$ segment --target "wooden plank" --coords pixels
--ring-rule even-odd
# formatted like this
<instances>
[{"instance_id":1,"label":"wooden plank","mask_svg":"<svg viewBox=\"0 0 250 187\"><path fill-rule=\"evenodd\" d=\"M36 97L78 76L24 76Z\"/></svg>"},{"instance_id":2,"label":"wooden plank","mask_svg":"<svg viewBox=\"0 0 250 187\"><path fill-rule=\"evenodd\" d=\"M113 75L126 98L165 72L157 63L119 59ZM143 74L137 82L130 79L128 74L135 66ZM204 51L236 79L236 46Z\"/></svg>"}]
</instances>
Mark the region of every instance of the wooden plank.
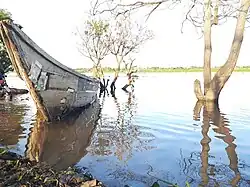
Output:
<instances>
[{"instance_id":1,"label":"wooden plank","mask_svg":"<svg viewBox=\"0 0 250 187\"><path fill-rule=\"evenodd\" d=\"M48 79L47 72L41 72L37 85L37 90L40 90L38 91L42 90L46 90L47 89L47 85Z\"/></svg>"},{"instance_id":2,"label":"wooden plank","mask_svg":"<svg viewBox=\"0 0 250 187\"><path fill-rule=\"evenodd\" d=\"M18 76L22 79L21 75L17 66L14 62L15 60L13 54L8 46L7 48L7 44L8 45L4 39L4 33L3 24L4 23L0 22L0 33L3 40L4 44L6 47L6 48L8 55L9 56L12 63L14 69Z\"/></svg>"},{"instance_id":3,"label":"wooden plank","mask_svg":"<svg viewBox=\"0 0 250 187\"><path fill-rule=\"evenodd\" d=\"M60 75L54 74L49 74L48 83L48 89L53 89L57 88L58 89L67 91L69 87L70 88L74 90L77 91L78 83L78 77L69 77L68 75L68 77Z\"/></svg>"},{"instance_id":4,"label":"wooden plank","mask_svg":"<svg viewBox=\"0 0 250 187\"><path fill-rule=\"evenodd\" d=\"M29 91L36 105L38 110L41 114L43 118L45 121L49 121L49 115L45 108L43 104L40 100L36 91L33 85L31 80L30 80L28 75L26 71L25 71L20 58L19 55L19 54L15 46L9 36L8 30L2 23L2 30L3 28L2 35L3 39L6 46L9 50L12 55L13 65L14 63L17 67L21 76L24 80L25 81Z\"/></svg>"},{"instance_id":5,"label":"wooden plank","mask_svg":"<svg viewBox=\"0 0 250 187\"><path fill-rule=\"evenodd\" d=\"M16 35L18 35L18 37L26 43L34 50L44 58L49 61L50 61L53 66L55 66L59 67L64 71L68 72L78 77L80 77L90 82L99 83L99 80L95 78L87 76L83 74L79 73L76 71L62 64L58 61L52 57L48 54L33 41L19 28L13 23L9 22L11 23L6 23L10 26L11 26Z\"/></svg>"},{"instance_id":6,"label":"wooden plank","mask_svg":"<svg viewBox=\"0 0 250 187\"><path fill-rule=\"evenodd\" d=\"M30 80L35 84L37 83L39 77L42 70L42 66L37 60L34 64L33 62L30 69L29 76Z\"/></svg>"}]
</instances>

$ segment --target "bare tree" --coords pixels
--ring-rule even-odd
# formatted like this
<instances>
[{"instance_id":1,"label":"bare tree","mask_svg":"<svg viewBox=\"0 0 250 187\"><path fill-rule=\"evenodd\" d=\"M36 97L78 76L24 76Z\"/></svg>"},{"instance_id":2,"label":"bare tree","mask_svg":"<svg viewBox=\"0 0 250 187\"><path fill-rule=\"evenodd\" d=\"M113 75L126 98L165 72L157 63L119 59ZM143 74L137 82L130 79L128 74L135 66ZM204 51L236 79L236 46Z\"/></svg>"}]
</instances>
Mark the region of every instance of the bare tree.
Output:
<instances>
[{"instance_id":1,"label":"bare tree","mask_svg":"<svg viewBox=\"0 0 250 187\"><path fill-rule=\"evenodd\" d=\"M131 20L130 16L124 15L119 15L114 21L111 33L109 48L111 54L115 56L117 64L117 67L115 71L114 79L113 79L110 88L111 86L111 92L114 92L116 88L115 89L115 84L118 78L122 63L127 56L133 53L137 53L139 50L140 46L153 37L153 36L152 32L145 27L140 24L138 24Z\"/></svg>"},{"instance_id":2,"label":"bare tree","mask_svg":"<svg viewBox=\"0 0 250 187\"><path fill-rule=\"evenodd\" d=\"M127 71L128 83L123 86L122 89L125 91L127 91L127 89L129 86L133 86L133 74L137 72L137 69L135 69L136 65L135 67L134 64L135 58L130 57L127 61L124 61L125 66L125 70Z\"/></svg>"},{"instance_id":3,"label":"bare tree","mask_svg":"<svg viewBox=\"0 0 250 187\"><path fill-rule=\"evenodd\" d=\"M230 2L222 0L223 1L216 0L213 4L211 0L205 0L204 3L204 56L204 68L203 72L204 84L204 94L202 94L201 88L199 80L195 80L195 93L198 100L213 101L217 102L221 91L226 83L230 77L233 71L236 66L241 47L243 41L243 37L245 28L245 24L247 20L247 17L250 5L250 0L242 0L238 8L235 0ZM216 73L212 79L211 76L211 62L212 46L211 39L212 25L219 25L219 20L223 22L224 18L235 17L237 18L237 22L235 30L234 38L232 43L230 52L228 58L226 62ZM193 19L192 18L192 22L197 24L198 22ZM212 10L211 5L215 8ZM221 11L217 10L221 7Z\"/></svg>"},{"instance_id":4,"label":"bare tree","mask_svg":"<svg viewBox=\"0 0 250 187\"><path fill-rule=\"evenodd\" d=\"M204 89L204 93L202 91L199 80L195 80L194 85L194 91L196 96L198 100L209 101L213 101L217 102L221 91L226 83L230 77L236 65L240 51L244 33L246 23L250 18L249 14L250 0L191 0L187 2L189 2L189 7L182 24L182 28L186 20L190 22L196 27L201 28L204 35L204 62L203 67ZM224 23L228 18L236 18L237 22L235 30L235 33L228 58L225 64L218 70L213 78L211 76L211 59L212 49L211 34L213 25L220 25ZM118 9L118 15L130 13L143 7L149 7L153 8L148 12L147 18L157 9L164 4L171 8L172 8L178 4L182 3L181 0L162 0L156 1L152 0L148 1L137 1L131 4L126 4L119 0L106 0L107 3L109 3L109 9L104 9L98 13L101 13L111 11L111 12Z\"/></svg>"},{"instance_id":5,"label":"bare tree","mask_svg":"<svg viewBox=\"0 0 250 187\"><path fill-rule=\"evenodd\" d=\"M103 72L101 68L101 62L109 53L109 26L108 22L107 22L103 20L93 18L85 22L84 28L84 32L80 32L78 29L78 36L80 36L81 41L79 45L79 52L84 56L90 59L93 63L94 76L100 79L104 76Z\"/></svg>"}]
</instances>

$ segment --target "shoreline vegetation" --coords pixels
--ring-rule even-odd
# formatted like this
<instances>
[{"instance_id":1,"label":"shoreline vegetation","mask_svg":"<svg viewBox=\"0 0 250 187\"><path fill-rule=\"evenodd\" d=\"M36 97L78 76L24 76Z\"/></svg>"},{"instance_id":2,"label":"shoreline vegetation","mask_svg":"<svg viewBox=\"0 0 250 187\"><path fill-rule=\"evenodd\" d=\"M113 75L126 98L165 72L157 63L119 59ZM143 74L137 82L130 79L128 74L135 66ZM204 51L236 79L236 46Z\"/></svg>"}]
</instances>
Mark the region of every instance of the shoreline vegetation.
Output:
<instances>
[{"instance_id":1,"label":"shoreline vegetation","mask_svg":"<svg viewBox=\"0 0 250 187\"><path fill-rule=\"evenodd\" d=\"M67 170L57 171L47 164L43 162L30 161L29 159L10 151L6 148L0 148L0 187L8 186L17 187L21 186L24 187L34 187L38 186L49 187L55 186L62 187L105 187L106 185L96 179L89 173L83 169L75 167L69 167ZM179 185L166 181L157 178L157 180L170 187L180 187ZM161 187L158 182L154 182L151 187ZM186 182L184 187L190 187L190 183ZM129 187L127 184L123 187Z\"/></svg>"},{"instance_id":2,"label":"shoreline vegetation","mask_svg":"<svg viewBox=\"0 0 250 187\"><path fill-rule=\"evenodd\" d=\"M177 72L179 73L184 72L182 73L191 72L203 72L203 68L202 67L198 67L192 66L194 67L157 67L137 68L137 72L140 73L177 73ZM240 66L235 68L234 72L250 72L250 66ZM92 72L92 68L76 68L75 70L80 73L85 73ZM103 70L104 73L111 73L115 71L116 69L117 68L104 67ZM218 71L219 67L213 67L212 70L212 72L214 72ZM127 73L127 70L123 68L123 69L121 68L120 72L123 73Z\"/></svg>"},{"instance_id":3,"label":"shoreline vegetation","mask_svg":"<svg viewBox=\"0 0 250 187\"><path fill-rule=\"evenodd\" d=\"M0 186L21 186L25 187L32 186L57 186L72 187L70 186L77 187L104 187L104 185L99 181L95 179L89 174L85 173L81 169L68 167L70 168L63 171L56 171L51 167L45 163L41 163L34 161L30 161L30 160L19 155L15 153L11 152L4 148L0 148Z\"/></svg>"}]
</instances>

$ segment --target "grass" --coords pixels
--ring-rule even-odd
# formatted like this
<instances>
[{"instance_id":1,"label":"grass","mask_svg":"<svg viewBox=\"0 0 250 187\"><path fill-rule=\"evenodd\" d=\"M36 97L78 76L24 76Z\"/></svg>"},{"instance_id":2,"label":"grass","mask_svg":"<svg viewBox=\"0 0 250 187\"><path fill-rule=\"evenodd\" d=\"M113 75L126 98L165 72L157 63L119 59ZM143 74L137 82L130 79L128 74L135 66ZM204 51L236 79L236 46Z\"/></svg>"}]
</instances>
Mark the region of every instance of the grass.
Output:
<instances>
[{"instance_id":1,"label":"grass","mask_svg":"<svg viewBox=\"0 0 250 187\"><path fill-rule=\"evenodd\" d=\"M203 68L201 67L172 67L168 68L156 67L151 67L149 68L138 68L138 72L151 73L169 73L186 72L202 72L203 70ZM237 72L250 72L250 66L243 66L239 67L236 67L234 71ZM77 68L75 70L81 73L87 73L92 72L92 69L90 68ZM113 68L103 68L104 73L110 73L114 72L115 69ZM212 70L212 72L214 72L218 71L219 67L213 67ZM126 70L125 69L121 69L121 72L126 72Z\"/></svg>"}]
</instances>

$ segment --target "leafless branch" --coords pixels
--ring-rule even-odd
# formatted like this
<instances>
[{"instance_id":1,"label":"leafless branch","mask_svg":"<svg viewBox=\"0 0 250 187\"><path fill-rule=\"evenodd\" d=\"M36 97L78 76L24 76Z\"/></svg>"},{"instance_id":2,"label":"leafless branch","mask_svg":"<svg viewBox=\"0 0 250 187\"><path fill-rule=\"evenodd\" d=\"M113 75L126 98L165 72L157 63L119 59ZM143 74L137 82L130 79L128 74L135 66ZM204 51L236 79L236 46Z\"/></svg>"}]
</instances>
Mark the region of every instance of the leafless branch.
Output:
<instances>
[{"instance_id":1,"label":"leafless branch","mask_svg":"<svg viewBox=\"0 0 250 187\"><path fill-rule=\"evenodd\" d=\"M106 27L108 27L106 22L101 20L96 20L93 18L92 20L88 20L85 24L84 27L84 31L82 32L77 29L77 34L76 34L79 38L80 39L80 43L78 45L78 51L84 56L88 58L93 62L95 66L99 66L101 60L103 60L105 56L107 56L109 52L109 38L110 36L108 31Z\"/></svg>"},{"instance_id":2,"label":"leafless branch","mask_svg":"<svg viewBox=\"0 0 250 187\"><path fill-rule=\"evenodd\" d=\"M116 18L114 25L112 29L111 43L110 48L110 52L117 57L119 57L119 61L122 61L124 57L130 54L131 53L136 53L141 45L148 40L152 38L152 32L147 29L147 28L135 23L131 21L129 17L123 15L119 15L121 16L117 20Z\"/></svg>"},{"instance_id":3,"label":"leafless branch","mask_svg":"<svg viewBox=\"0 0 250 187\"><path fill-rule=\"evenodd\" d=\"M119 0L105 0L106 4L108 4L108 8L104 8L99 11L99 13L112 12L113 15L130 14L135 11L145 7L153 7L146 16L147 21L152 14L152 13L159 9L160 5L168 5L165 9L171 9L179 4L184 3L184 1L178 0L157 0L137 1L133 3L124 4ZM239 4L241 0L212 0L211 7L214 11L211 18L213 25L222 25L230 19L237 18L238 13L240 9ZM188 0L189 6L186 12L183 20L181 24L181 32L183 32L184 23L189 22L195 27L203 31L204 15L204 0ZM246 22L250 22L250 17L249 15ZM214 10L217 8L218 8L218 12Z\"/></svg>"}]
</instances>

